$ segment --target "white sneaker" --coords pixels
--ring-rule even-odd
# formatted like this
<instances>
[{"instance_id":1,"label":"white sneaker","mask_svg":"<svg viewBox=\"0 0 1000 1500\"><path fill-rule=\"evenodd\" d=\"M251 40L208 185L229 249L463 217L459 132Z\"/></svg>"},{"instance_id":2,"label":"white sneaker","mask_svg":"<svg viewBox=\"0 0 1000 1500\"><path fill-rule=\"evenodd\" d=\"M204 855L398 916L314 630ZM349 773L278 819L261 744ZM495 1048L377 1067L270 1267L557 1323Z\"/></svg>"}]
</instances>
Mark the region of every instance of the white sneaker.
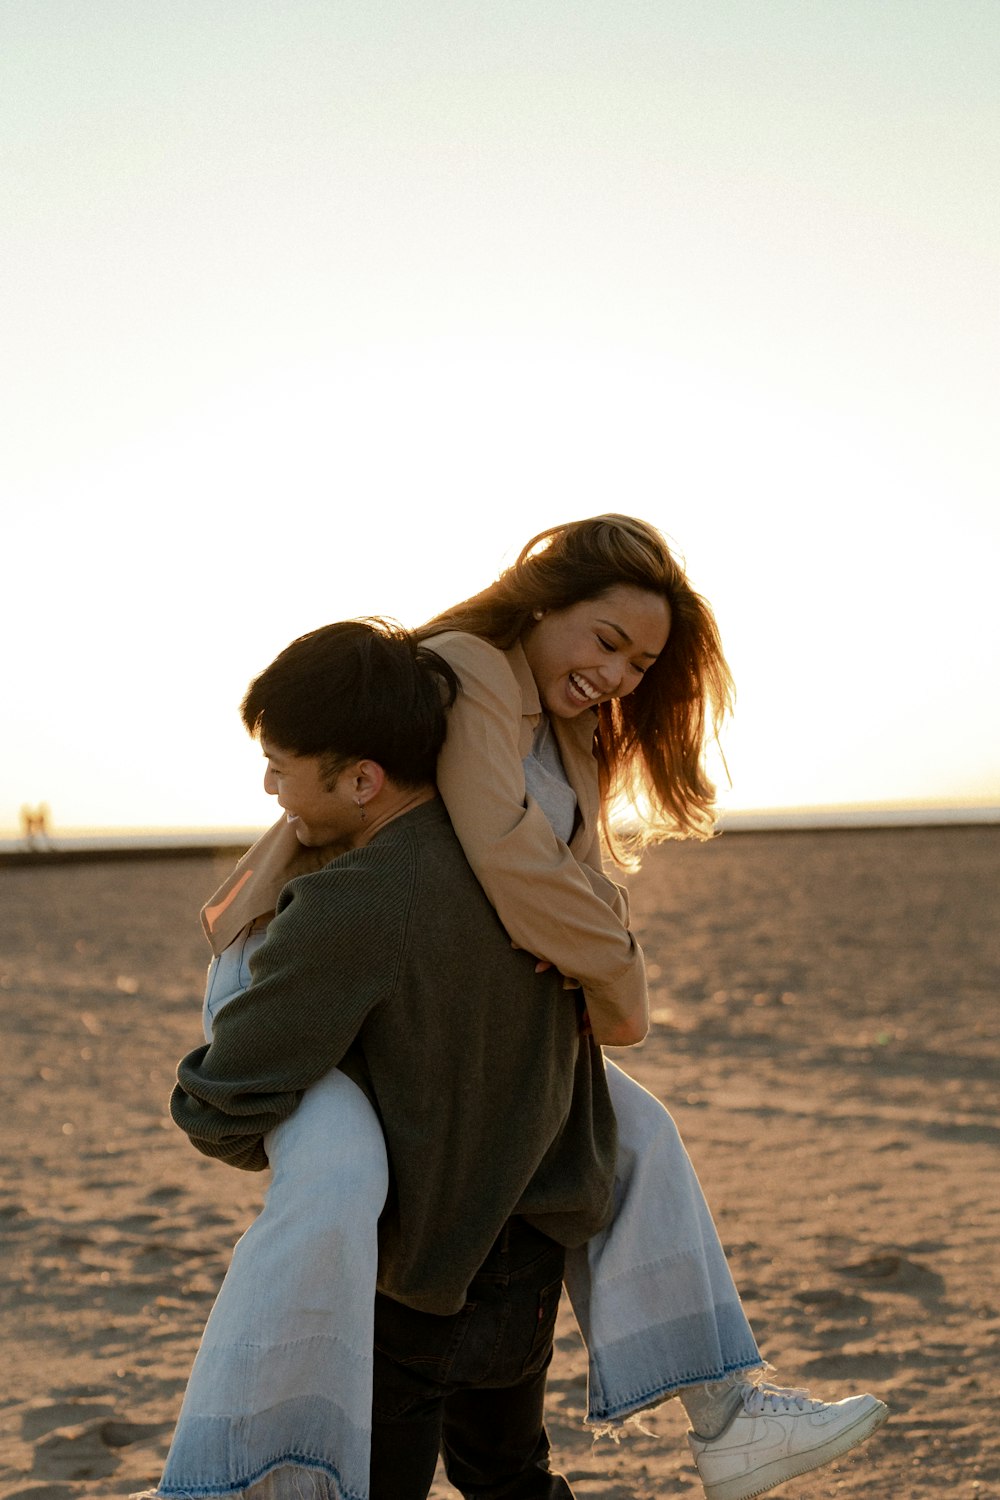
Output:
<instances>
[{"instance_id":1,"label":"white sneaker","mask_svg":"<svg viewBox=\"0 0 1000 1500\"><path fill-rule=\"evenodd\" d=\"M742 1404L724 1431L714 1439L704 1439L689 1431L688 1442L709 1500L746 1500L838 1457L870 1436L889 1416L886 1404L868 1394L850 1397L833 1404L810 1399L805 1391L747 1383L742 1386Z\"/></svg>"}]
</instances>

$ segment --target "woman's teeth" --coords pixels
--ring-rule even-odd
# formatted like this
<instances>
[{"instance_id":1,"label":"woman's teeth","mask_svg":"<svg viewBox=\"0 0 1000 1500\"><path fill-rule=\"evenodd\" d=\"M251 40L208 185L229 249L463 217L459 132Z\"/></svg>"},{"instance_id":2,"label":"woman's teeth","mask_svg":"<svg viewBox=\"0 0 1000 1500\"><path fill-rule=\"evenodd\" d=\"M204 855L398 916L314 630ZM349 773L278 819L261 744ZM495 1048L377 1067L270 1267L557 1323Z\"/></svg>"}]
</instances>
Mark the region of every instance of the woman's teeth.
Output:
<instances>
[{"instance_id":1,"label":"woman's teeth","mask_svg":"<svg viewBox=\"0 0 1000 1500\"><path fill-rule=\"evenodd\" d=\"M585 697L589 702L597 701L600 695L586 680L574 673L569 673L569 680L571 684L581 696Z\"/></svg>"}]
</instances>

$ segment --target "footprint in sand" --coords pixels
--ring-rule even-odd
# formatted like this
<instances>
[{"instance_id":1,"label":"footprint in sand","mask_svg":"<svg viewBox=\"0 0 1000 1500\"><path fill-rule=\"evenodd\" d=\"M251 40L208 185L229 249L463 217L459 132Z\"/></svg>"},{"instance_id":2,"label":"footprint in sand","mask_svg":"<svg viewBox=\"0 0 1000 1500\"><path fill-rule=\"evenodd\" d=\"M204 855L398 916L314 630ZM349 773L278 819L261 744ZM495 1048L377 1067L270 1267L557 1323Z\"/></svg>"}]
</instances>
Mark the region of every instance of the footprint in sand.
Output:
<instances>
[{"instance_id":1,"label":"footprint in sand","mask_svg":"<svg viewBox=\"0 0 1000 1500\"><path fill-rule=\"evenodd\" d=\"M33 1216L27 1207L18 1202L10 1202L0 1205L0 1232L7 1234L26 1232L32 1229L34 1222Z\"/></svg>"},{"instance_id":2,"label":"footprint in sand","mask_svg":"<svg viewBox=\"0 0 1000 1500\"><path fill-rule=\"evenodd\" d=\"M71 1484L54 1483L56 1484L32 1484L8 1493L5 1500L71 1500L77 1493Z\"/></svg>"},{"instance_id":3,"label":"footprint in sand","mask_svg":"<svg viewBox=\"0 0 1000 1500\"><path fill-rule=\"evenodd\" d=\"M145 1195L145 1201L155 1204L169 1204L178 1197L184 1196L185 1189L176 1185L163 1185L152 1190Z\"/></svg>"},{"instance_id":4,"label":"footprint in sand","mask_svg":"<svg viewBox=\"0 0 1000 1500\"><path fill-rule=\"evenodd\" d=\"M58 1429L74 1426L97 1419L108 1419L114 1415L114 1400L90 1399L85 1398L35 1402L24 1414L21 1424L24 1441L31 1442Z\"/></svg>"},{"instance_id":5,"label":"footprint in sand","mask_svg":"<svg viewBox=\"0 0 1000 1500\"><path fill-rule=\"evenodd\" d=\"M116 1221L111 1221L118 1232L144 1232L152 1226L158 1226L163 1222L159 1214L139 1212L128 1215Z\"/></svg>"},{"instance_id":6,"label":"footprint in sand","mask_svg":"<svg viewBox=\"0 0 1000 1500\"><path fill-rule=\"evenodd\" d=\"M845 1317L856 1318L870 1314L871 1304L864 1298L829 1287L803 1288L793 1294L794 1300L828 1317Z\"/></svg>"},{"instance_id":7,"label":"footprint in sand","mask_svg":"<svg viewBox=\"0 0 1000 1500\"><path fill-rule=\"evenodd\" d=\"M872 1253L861 1260L836 1267L840 1273L878 1285L887 1290L899 1290L917 1294L929 1294L937 1298L943 1294L945 1286L944 1279L928 1267L894 1250L885 1250Z\"/></svg>"},{"instance_id":8,"label":"footprint in sand","mask_svg":"<svg viewBox=\"0 0 1000 1500\"><path fill-rule=\"evenodd\" d=\"M36 1443L32 1473L42 1478L69 1481L104 1478L114 1473L120 1463L119 1450L143 1438L159 1434L165 1424L140 1424L113 1417L103 1416L52 1431Z\"/></svg>"}]
</instances>

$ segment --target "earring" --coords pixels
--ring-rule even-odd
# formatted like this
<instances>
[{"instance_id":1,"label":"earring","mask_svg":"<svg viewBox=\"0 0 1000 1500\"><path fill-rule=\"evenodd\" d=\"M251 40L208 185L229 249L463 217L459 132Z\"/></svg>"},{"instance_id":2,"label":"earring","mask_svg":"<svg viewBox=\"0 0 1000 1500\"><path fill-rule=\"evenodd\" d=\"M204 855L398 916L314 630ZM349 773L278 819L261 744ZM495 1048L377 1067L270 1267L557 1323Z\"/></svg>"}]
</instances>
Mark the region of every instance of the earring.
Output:
<instances>
[{"instance_id":1,"label":"earring","mask_svg":"<svg viewBox=\"0 0 1000 1500\"><path fill-rule=\"evenodd\" d=\"M532 610L532 616L535 621L540 621L543 617L545 611L540 608L536 608Z\"/></svg>"},{"instance_id":2,"label":"earring","mask_svg":"<svg viewBox=\"0 0 1000 1500\"><path fill-rule=\"evenodd\" d=\"M359 798L356 801L356 805L359 811L361 824L364 824L366 820L366 810L364 805Z\"/></svg>"}]
</instances>

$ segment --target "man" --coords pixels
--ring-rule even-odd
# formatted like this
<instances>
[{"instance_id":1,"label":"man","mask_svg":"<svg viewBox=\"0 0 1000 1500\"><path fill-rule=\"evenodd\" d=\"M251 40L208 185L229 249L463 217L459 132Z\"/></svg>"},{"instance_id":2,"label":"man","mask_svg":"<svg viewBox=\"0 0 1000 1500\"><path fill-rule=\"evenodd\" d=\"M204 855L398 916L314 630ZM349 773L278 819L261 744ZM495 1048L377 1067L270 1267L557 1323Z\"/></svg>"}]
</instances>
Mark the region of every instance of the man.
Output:
<instances>
[{"instance_id":1,"label":"man","mask_svg":"<svg viewBox=\"0 0 1000 1500\"><path fill-rule=\"evenodd\" d=\"M601 1054L583 1024L582 1002L554 971L538 973L533 956L515 950L468 865L432 782L444 731L445 702L457 687L451 668L400 631L351 621L301 637L252 683L243 706L244 721L268 757L265 788L277 796L302 845L332 854L328 864L288 884L254 963L252 985L217 1014L211 1043L182 1060L171 1113L199 1149L247 1169L267 1166L264 1137L294 1111L304 1090L336 1066L370 1099L383 1126L390 1168L390 1191L379 1223L371 1500L425 1500L441 1448L451 1481L464 1495L520 1500L567 1500L573 1492L549 1467L542 1410L565 1252L602 1228L611 1211L616 1135Z\"/></svg>"}]
</instances>

